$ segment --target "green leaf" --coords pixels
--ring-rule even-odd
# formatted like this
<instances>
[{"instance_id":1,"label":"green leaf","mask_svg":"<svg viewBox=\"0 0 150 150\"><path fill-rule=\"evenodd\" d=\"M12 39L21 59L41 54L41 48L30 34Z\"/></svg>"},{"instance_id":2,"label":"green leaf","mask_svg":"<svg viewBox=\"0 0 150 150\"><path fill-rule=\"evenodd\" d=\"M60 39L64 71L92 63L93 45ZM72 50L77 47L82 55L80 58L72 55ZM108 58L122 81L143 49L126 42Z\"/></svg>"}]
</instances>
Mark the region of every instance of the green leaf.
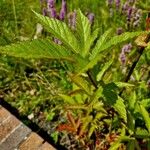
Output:
<instances>
[{"instance_id":1,"label":"green leaf","mask_svg":"<svg viewBox=\"0 0 150 150\"><path fill-rule=\"evenodd\" d=\"M90 116L87 116L83 118L82 119L82 124L83 122L81 129L81 131L79 132L83 133L87 130L89 126L93 119L93 116L89 115Z\"/></svg>"},{"instance_id":2,"label":"green leaf","mask_svg":"<svg viewBox=\"0 0 150 150\"><path fill-rule=\"evenodd\" d=\"M138 150L142 150L141 149L137 140L135 139L130 141L129 141L127 145L127 150L136 150L134 149Z\"/></svg>"},{"instance_id":3,"label":"green leaf","mask_svg":"<svg viewBox=\"0 0 150 150\"><path fill-rule=\"evenodd\" d=\"M87 17L84 15L83 14L79 9L77 12L76 27L77 37L80 45L81 53L82 56L85 56L89 50L91 45L90 45L91 43L89 42L91 35L91 25Z\"/></svg>"},{"instance_id":4,"label":"green leaf","mask_svg":"<svg viewBox=\"0 0 150 150\"><path fill-rule=\"evenodd\" d=\"M105 42L104 42L100 48L101 49L95 50L93 51L99 51L95 54L94 52L93 55L91 55L89 62L87 62L84 66L83 64L81 69L81 66L79 70L78 69L78 74L80 74L94 67L98 62L98 61L102 59L103 55L100 53L107 49L109 50L113 48L113 46L115 46L119 44L135 37L141 34L148 33L145 31L146 32L140 31L142 32L126 32L120 35L115 36L110 39L109 41ZM93 57L94 56L96 57Z\"/></svg>"},{"instance_id":5,"label":"green leaf","mask_svg":"<svg viewBox=\"0 0 150 150\"><path fill-rule=\"evenodd\" d=\"M92 124L90 127L89 131L88 132L88 137L90 138L94 131L96 130L97 126L98 125Z\"/></svg>"},{"instance_id":6,"label":"green leaf","mask_svg":"<svg viewBox=\"0 0 150 150\"><path fill-rule=\"evenodd\" d=\"M150 135L146 129L138 128L136 130L136 137L140 139L149 138L150 138Z\"/></svg>"},{"instance_id":7,"label":"green leaf","mask_svg":"<svg viewBox=\"0 0 150 150\"><path fill-rule=\"evenodd\" d=\"M105 103L108 105L114 105L116 102L118 98L117 93L117 91L118 87L112 82L113 83L104 84L103 87L103 95L105 99Z\"/></svg>"},{"instance_id":8,"label":"green leaf","mask_svg":"<svg viewBox=\"0 0 150 150\"><path fill-rule=\"evenodd\" d=\"M113 143L112 143L109 149L110 150L117 150L123 141L124 142L130 142L132 139L133 141L133 139L127 136L121 136Z\"/></svg>"},{"instance_id":9,"label":"green leaf","mask_svg":"<svg viewBox=\"0 0 150 150\"><path fill-rule=\"evenodd\" d=\"M82 91L84 90L78 87L80 86L78 86L74 83L72 83L72 88L73 90L68 94L74 97L75 101L79 104L84 104L84 102L88 95L84 93L86 92Z\"/></svg>"},{"instance_id":10,"label":"green leaf","mask_svg":"<svg viewBox=\"0 0 150 150\"><path fill-rule=\"evenodd\" d=\"M77 75L80 75L84 72L78 72L83 68L85 67L83 66L86 66L88 62L88 58L83 58L81 55L77 54L74 56L74 60L75 59L77 63L76 62L75 66L76 64L75 69L76 67L75 71Z\"/></svg>"},{"instance_id":11,"label":"green leaf","mask_svg":"<svg viewBox=\"0 0 150 150\"><path fill-rule=\"evenodd\" d=\"M129 98L128 101L128 106L130 110L135 110L137 108L135 107L137 103L137 99L136 92L134 90L133 92Z\"/></svg>"},{"instance_id":12,"label":"green leaf","mask_svg":"<svg viewBox=\"0 0 150 150\"><path fill-rule=\"evenodd\" d=\"M144 119L145 123L146 126L150 134L150 119L148 111L146 110L144 106L140 104L139 106L141 111L140 112L142 115Z\"/></svg>"},{"instance_id":13,"label":"green leaf","mask_svg":"<svg viewBox=\"0 0 150 150\"><path fill-rule=\"evenodd\" d=\"M79 46L78 42L76 38L72 32L67 25L63 22L59 20L52 18L47 17L39 14L35 12L34 13L36 14L37 18L40 22L47 30L49 32L56 38L58 38L65 46L67 48L70 50L71 50L75 53L79 53Z\"/></svg>"},{"instance_id":14,"label":"green leaf","mask_svg":"<svg viewBox=\"0 0 150 150\"><path fill-rule=\"evenodd\" d=\"M104 45L100 48L99 52L101 52L105 50L110 48L110 49L114 46L121 43L133 38L145 33L147 33L147 31L140 31L136 32L126 32L120 35L117 35L111 38L110 40L103 44Z\"/></svg>"},{"instance_id":15,"label":"green leaf","mask_svg":"<svg viewBox=\"0 0 150 150\"><path fill-rule=\"evenodd\" d=\"M86 91L84 92L88 95L91 95L91 89L89 88L91 88L89 84L83 77L75 75L69 75L71 80L79 87L84 91Z\"/></svg>"},{"instance_id":16,"label":"green leaf","mask_svg":"<svg viewBox=\"0 0 150 150\"><path fill-rule=\"evenodd\" d=\"M101 104L102 107L102 103L101 102L99 103L99 100L98 100L102 95L103 89L100 85L100 88L99 86L97 90L96 88L96 90L93 94L90 99L91 99L91 102L90 104L93 108L93 105L97 106L96 105L100 106L98 105ZM97 101L98 101L98 102L97 103Z\"/></svg>"},{"instance_id":17,"label":"green leaf","mask_svg":"<svg viewBox=\"0 0 150 150\"><path fill-rule=\"evenodd\" d=\"M95 56L97 57L91 61L87 60L86 62L84 59L84 63L79 64L78 68L77 69L78 74L76 75L80 75L80 74L85 72L90 69L92 69L103 56L104 55L97 55L99 56Z\"/></svg>"},{"instance_id":18,"label":"green leaf","mask_svg":"<svg viewBox=\"0 0 150 150\"><path fill-rule=\"evenodd\" d=\"M127 131L131 134L133 134L135 129L135 119L131 112L132 111L127 111L127 126L129 130Z\"/></svg>"},{"instance_id":19,"label":"green leaf","mask_svg":"<svg viewBox=\"0 0 150 150\"><path fill-rule=\"evenodd\" d=\"M76 104L77 104L74 99L70 96L62 94L59 94L59 96L63 99L65 104L73 104L71 105Z\"/></svg>"},{"instance_id":20,"label":"green leaf","mask_svg":"<svg viewBox=\"0 0 150 150\"><path fill-rule=\"evenodd\" d=\"M95 41L98 36L98 34L100 30L98 27L97 29L95 29L91 34L89 42L88 40L89 46L89 47L92 46L93 42Z\"/></svg>"},{"instance_id":21,"label":"green leaf","mask_svg":"<svg viewBox=\"0 0 150 150\"><path fill-rule=\"evenodd\" d=\"M114 105L115 110L117 111L120 116L124 121L126 124L127 122L127 114L125 105L123 100L120 96Z\"/></svg>"},{"instance_id":22,"label":"green leaf","mask_svg":"<svg viewBox=\"0 0 150 150\"><path fill-rule=\"evenodd\" d=\"M56 114L53 112L51 112L47 114L46 119L47 121L51 121L54 117Z\"/></svg>"},{"instance_id":23,"label":"green leaf","mask_svg":"<svg viewBox=\"0 0 150 150\"><path fill-rule=\"evenodd\" d=\"M146 99L142 99L144 100L140 101L140 104L142 104L142 106L146 107L144 108L149 108L150 106L150 98Z\"/></svg>"},{"instance_id":24,"label":"green leaf","mask_svg":"<svg viewBox=\"0 0 150 150\"><path fill-rule=\"evenodd\" d=\"M135 150L135 142L136 141L132 140L128 142L127 147L128 150Z\"/></svg>"},{"instance_id":25,"label":"green leaf","mask_svg":"<svg viewBox=\"0 0 150 150\"><path fill-rule=\"evenodd\" d=\"M145 52L149 51L150 49L150 43L147 44L149 45L145 48Z\"/></svg>"},{"instance_id":26,"label":"green leaf","mask_svg":"<svg viewBox=\"0 0 150 150\"><path fill-rule=\"evenodd\" d=\"M136 140L135 139L134 137L125 136L121 136L120 138L121 142L128 142L132 140Z\"/></svg>"},{"instance_id":27,"label":"green leaf","mask_svg":"<svg viewBox=\"0 0 150 150\"><path fill-rule=\"evenodd\" d=\"M96 45L92 51L92 54L90 58L91 59L95 58L97 54L99 54L100 51L102 46L103 46L104 43L105 45L108 40L109 39L110 39L112 33L112 29L108 29L99 39L96 44Z\"/></svg>"},{"instance_id":28,"label":"green leaf","mask_svg":"<svg viewBox=\"0 0 150 150\"><path fill-rule=\"evenodd\" d=\"M136 85L134 85L129 83L123 82L113 82L120 88L127 87L132 87Z\"/></svg>"},{"instance_id":29,"label":"green leaf","mask_svg":"<svg viewBox=\"0 0 150 150\"><path fill-rule=\"evenodd\" d=\"M0 47L0 53L9 55L10 56L18 57L23 58L29 59L32 58L38 59L42 58L57 59L62 59L71 61L75 62L74 61L70 56L71 55L66 49L59 45L57 45L54 43L46 39L44 40L39 40L27 41L15 44L7 45L9 46Z\"/></svg>"},{"instance_id":30,"label":"green leaf","mask_svg":"<svg viewBox=\"0 0 150 150\"><path fill-rule=\"evenodd\" d=\"M119 140L118 140L112 144L108 150L117 150L121 145L121 141Z\"/></svg>"},{"instance_id":31,"label":"green leaf","mask_svg":"<svg viewBox=\"0 0 150 150\"><path fill-rule=\"evenodd\" d=\"M59 133L60 132L56 131L55 132L51 134L51 136L56 144L58 141Z\"/></svg>"},{"instance_id":32,"label":"green leaf","mask_svg":"<svg viewBox=\"0 0 150 150\"><path fill-rule=\"evenodd\" d=\"M113 58L112 60L108 61L103 67L99 73L97 75L97 81L100 81L102 78L104 74L109 68L113 62Z\"/></svg>"}]
</instances>

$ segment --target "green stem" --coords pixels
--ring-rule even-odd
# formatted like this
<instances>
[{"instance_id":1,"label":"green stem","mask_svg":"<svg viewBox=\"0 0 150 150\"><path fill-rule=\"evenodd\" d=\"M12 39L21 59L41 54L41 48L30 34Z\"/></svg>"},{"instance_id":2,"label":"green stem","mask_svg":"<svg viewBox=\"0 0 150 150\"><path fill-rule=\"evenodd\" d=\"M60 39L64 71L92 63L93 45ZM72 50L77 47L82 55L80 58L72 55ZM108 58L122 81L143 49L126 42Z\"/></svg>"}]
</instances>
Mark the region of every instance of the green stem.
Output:
<instances>
[{"instance_id":1,"label":"green stem","mask_svg":"<svg viewBox=\"0 0 150 150\"><path fill-rule=\"evenodd\" d=\"M17 37L18 35L18 27L17 22L16 9L14 0L12 0L13 12L15 23L15 30Z\"/></svg>"},{"instance_id":2,"label":"green stem","mask_svg":"<svg viewBox=\"0 0 150 150\"><path fill-rule=\"evenodd\" d=\"M131 75L132 75L134 70L137 65L137 64L139 61L145 49L145 47L140 47L139 49L139 53L138 53L136 58L135 59L135 60L132 65L127 75L127 77L126 77L124 82L128 82L130 79ZM150 37L150 35L147 35L147 37L145 41L147 43L149 41ZM124 87L121 92L120 91L119 95L120 97L125 89Z\"/></svg>"},{"instance_id":3,"label":"green stem","mask_svg":"<svg viewBox=\"0 0 150 150\"><path fill-rule=\"evenodd\" d=\"M88 69L87 74L89 78L89 79L95 88L96 89L98 89L96 81L94 79L90 70L89 71Z\"/></svg>"}]
</instances>

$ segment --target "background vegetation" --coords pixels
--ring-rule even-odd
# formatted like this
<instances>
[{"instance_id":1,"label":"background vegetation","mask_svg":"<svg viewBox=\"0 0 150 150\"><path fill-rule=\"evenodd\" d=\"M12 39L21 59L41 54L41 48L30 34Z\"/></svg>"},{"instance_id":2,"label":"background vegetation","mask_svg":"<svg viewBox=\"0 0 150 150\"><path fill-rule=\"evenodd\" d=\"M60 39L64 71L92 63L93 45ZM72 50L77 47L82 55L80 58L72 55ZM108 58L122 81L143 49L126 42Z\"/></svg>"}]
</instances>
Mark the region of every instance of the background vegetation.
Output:
<instances>
[{"instance_id":1,"label":"background vegetation","mask_svg":"<svg viewBox=\"0 0 150 150\"><path fill-rule=\"evenodd\" d=\"M88 40L83 44L88 45L90 40L92 41L89 49L89 53L84 54L81 50L79 54L70 52L77 62L77 66L71 63L46 58L45 50L40 57L35 51L27 53L26 45L22 45L18 44L5 47L7 45L18 42L30 41L36 38L41 39L47 38L53 40L53 38L64 40L63 35L54 33L52 26L48 26L42 15L34 14L32 10L42 14L42 10L46 3L42 4L38 1L28 0L29 1L21 0L0 0L0 49L1 53L0 66L0 96L5 100L18 109L21 114L26 116L49 133L56 143L59 143L68 149L108 149L112 150L119 149L150 149L150 120L149 116L150 104L150 54L149 45L144 46L140 41L143 36L143 32L135 32L138 31L145 31L149 24L146 20L150 3L148 0L139 1L121 0L117 6L117 1L83 0L67 1L68 14L73 13L75 9L77 12L78 20L79 28L72 31L79 40L78 45L85 49L79 44L82 43L82 33L85 28L84 37L88 36L88 30L94 31L98 27L97 36L90 35ZM89 13L94 13L94 22L89 23L84 15L88 16ZM43 26L52 30L43 29L38 35L37 33L39 20ZM58 13L61 8L61 1L57 0L55 6ZM65 45L56 45L56 51L60 52L59 50L64 51ZM136 66L129 76L131 69L136 61L138 62ZM88 61L92 62L90 67L84 68ZM97 56L98 60L94 64L91 60ZM123 10L124 4L128 4L127 10ZM140 47L144 49L143 53L139 53ZM78 49L73 42L71 47ZM111 41L116 35L121 35L115 39ZM139 40L135 40L135 36L139 36ZM61 21L58 28L62 29ZM68 24L67 16L64 21ZM77 9L80 8L83 14ZM80 28L82 23L84 28ZM134 33L124 33L134 31ZM22 48L22 53L18 51ZM87 23L90 26L86 28ZM50 49L51 43L47 49ZM40 43L36 44L40 47Z\"/></svg>"}]
</instances>

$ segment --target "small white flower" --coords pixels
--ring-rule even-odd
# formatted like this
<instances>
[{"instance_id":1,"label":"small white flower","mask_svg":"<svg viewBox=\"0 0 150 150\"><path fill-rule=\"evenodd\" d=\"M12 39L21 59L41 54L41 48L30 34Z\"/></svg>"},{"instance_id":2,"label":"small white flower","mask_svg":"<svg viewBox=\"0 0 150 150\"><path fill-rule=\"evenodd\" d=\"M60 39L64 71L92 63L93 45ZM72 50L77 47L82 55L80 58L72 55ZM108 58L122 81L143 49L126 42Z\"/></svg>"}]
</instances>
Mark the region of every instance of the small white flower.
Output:
<instances>
[{"instance_id":1,"label":"small white flower","mask_svg":"<svg viewBox=\"0 0 150 150\"><path fill-rule=\"evenodd\" d=\"M32 112L29 116L28 114L28 119L30 119L30 120L34 118L34 114Z\"/></svg>"}]
</instances>

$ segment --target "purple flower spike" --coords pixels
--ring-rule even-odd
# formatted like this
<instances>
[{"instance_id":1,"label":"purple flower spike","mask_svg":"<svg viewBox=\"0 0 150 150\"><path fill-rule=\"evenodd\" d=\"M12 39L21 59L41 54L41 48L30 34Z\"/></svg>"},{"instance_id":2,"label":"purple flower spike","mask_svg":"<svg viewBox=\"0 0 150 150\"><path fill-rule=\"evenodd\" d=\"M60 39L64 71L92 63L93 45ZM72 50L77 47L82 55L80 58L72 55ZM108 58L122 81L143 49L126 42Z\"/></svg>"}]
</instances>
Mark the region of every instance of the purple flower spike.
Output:
<instances>
[{"instance_id":1,"label":"purple flower spike","mask_svg":"<svg viewBox=\"0 0 150 150\"><path fill-rule=\"evenodd\" d=\"M59 18L60 20L64 20L67 12L67 5L65 0L62 0L62 4L60 13Z\"/></svg>"},{"instance_id":2,"label":"purple flower spike","mask_svg":"<svg viewBox=\"0 0 150 150\"><path fill-rule=\"evenodd\" d=\"M91 24L94 22L94 17L96 16L92 13L89 13L88 16L87 16Z\"/></svg>"},{"instance_id":3,"label":"purple flower spike","mask_svg":"<svg viewBox=\"0 0 150 150\"><path fill-rule=\"evenodd\" d=\"M131 7L129 7L127 11L127 27L130 28L131 24L132 19L131 21L132 18L132 16L133 8Z\"/></svg>"},{"instance_id":4,"label":"purple flower spike","mask_svg":"<svg viewBox=\"0 0 150 150\"><path fill-rule=\"evenodd\" d=\"M133 22L133 27L138 27L140 23L141 19L142 13L140 9L136 10L136 11L134 15Z\"/></svg>"},{"instance_id":5,"label":"purple flower spike","mask_svg":"<svg viewBox=\"0 0 150 150\"><path fill-rule=\"evenodd\" d=\"M50 11L50 17L55 18L57 18L57 13L55 8L51 8Z\"/></svg>"},{"instance_id":6,"label":"purple flower spike","mask_svg":"<svg viewBox=\"0 0 150 150\"><path fill-rule=\"evenodd\" d=\"M130 7L127 12L127 17L130 21L131 18L132 12L133 11L132 7Z\"/></svg>"},{"instance_id":7,"label":"purple flower spike","mask_svg":"<svg viewBox=\"0 0 150 150\"><path fill-rule=\"evenodd\" d=\"M53 8L55 4L55 0L47 0L47 4L48 8Z\"/></svg>"},{"instance_id":8,"label":"purple flower spike","mask_svg":"<svg viewBox=\"0 0 150 150\"><path fill-rule=\"evenodd\" d=\"M120 60L123 65L126 63L126 57L125 53L122 52L119 57Z\"/></svg>"},{"instance_id":9,"label":"purple flower spike","mask_svg":"<svg viewBox=\"0 0 150 150\"><path fill-rule=\"evenodd\" d=\"M120 6L121 2L120 4L120 0L116 0L116 9L119 10Z\"/></svg>"},{"instance_id":10,"label":"purple flower spike","mask_svg":"<svg viewBox=\"0 0 150 150\"><path fill-rule=\"evenodd\" d=\"M130 43L125 45L124 45L122 49L122 53L129 53L130 52L132 48L132 44Z\"/></svg>"},{"instance_id":11,"label":"purple flower spike","mask_svg":"<svg viewBox=\"0 0 150 150\"><path fill-rule=\"evenodd\" d=\"M126 1L125 5L124 3L122 7L122 12L125 13L126 13L127 9L128 11L129 5Z\"/></svg>"},{"instance_id":12,"label":"purple flower spike","mask_svg":"<svg viewBox=\"0 0 150 150\"><path fill-rule=\"evenodd\" d=\"M56 44L61 45L62 43L59 39L55 38L53 39Z\"/></svg>"},{"instance_id":13,"label":"purple flower spike","mask_svg":"<svg viewBox=\"0 0 150 150\"><path fill-rule=\"evenodd\" d=\"M113 0L108 0L107 2L109 7L112 7L113 3Z\"/></svg>"},{"instance_id":14,"label":"purple flower spike","mask_svg":"<svg viewBox=\"0 0 150 150\"><path fill-rule=\"evenodd\" d=\"M57 18L57 14L54 4L55 6L55 0L47 0L47 11L49 15L49 17L56 18Z\"/></svg>"}]
</instances>

